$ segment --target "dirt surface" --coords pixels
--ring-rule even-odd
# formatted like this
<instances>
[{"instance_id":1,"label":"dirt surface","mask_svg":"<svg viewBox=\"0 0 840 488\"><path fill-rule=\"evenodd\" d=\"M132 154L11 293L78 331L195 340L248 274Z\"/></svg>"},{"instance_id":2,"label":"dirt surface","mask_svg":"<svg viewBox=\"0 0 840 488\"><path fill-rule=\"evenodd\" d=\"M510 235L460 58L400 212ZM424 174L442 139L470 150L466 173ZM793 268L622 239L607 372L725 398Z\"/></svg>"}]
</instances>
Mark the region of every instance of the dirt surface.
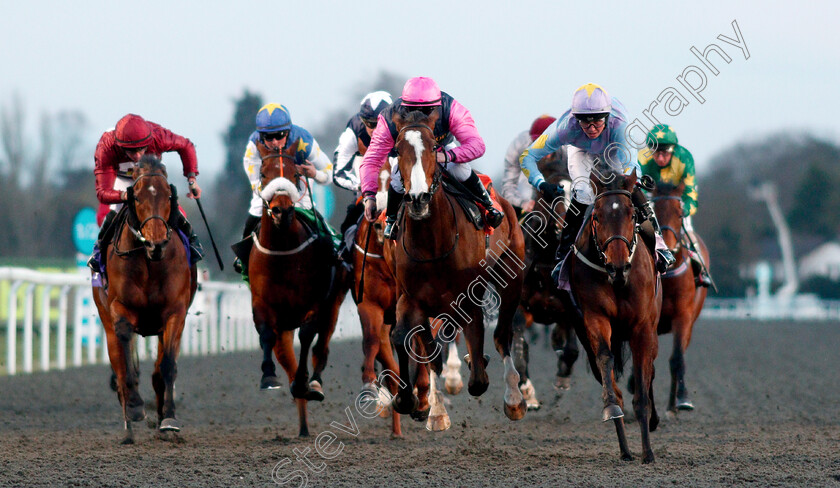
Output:
<instances>
[{"instance_id":1,"label":"dirt surface","mask_svg":"<svg viewBox=\"0 0 840 488\"><path fill-rule=\"evenodd\" d=\"M259 356L253 352L179 361L178 416L186 426L174 440L161 440L143 423L136 424L137 445L119 446L122 426L117 398L108 388L109 368L98 366L53 373L0 378L0 486L273 486L272 471L280 462L275 479L289 486L320 486L668 486L840 486L840 381L837 376L840 327L832 323L699 322L687 358L687 383L697 410L664 419L669 374L670 336L662 337L655 384L656 402L664 421L651 438L657 463L641 465L638 425L628 418L628 440L637 460L621 462L613 424L600 423L600 388L581 360L576 366L571 389L558 399L552 387L555 356L540 343L532 348L531 374L544 406L518 422L509 422L502 412L502 364L495 351L490 351L490 390L477 400L464 392L450 400L451 429L441 433L428 433L423 425L403 416L404 439L389 439L389 420L363 418L355 409L354 401L360 386L361 345L358 339L334 343L326 378L327 399L321 404L310 404L312 438L298 439L296 410L287 390L258 392ZM328 447L326 433L320 446L335 457L323 460L315 451L315 436L329 430L338 438ZM141 364L141 391L147 400L152 398L149 363ZM334 421L349 427L348 411L356 422L357 437L329 425ZM295 458L305 450L311 469Z\"/></svg>"}]
</instances>

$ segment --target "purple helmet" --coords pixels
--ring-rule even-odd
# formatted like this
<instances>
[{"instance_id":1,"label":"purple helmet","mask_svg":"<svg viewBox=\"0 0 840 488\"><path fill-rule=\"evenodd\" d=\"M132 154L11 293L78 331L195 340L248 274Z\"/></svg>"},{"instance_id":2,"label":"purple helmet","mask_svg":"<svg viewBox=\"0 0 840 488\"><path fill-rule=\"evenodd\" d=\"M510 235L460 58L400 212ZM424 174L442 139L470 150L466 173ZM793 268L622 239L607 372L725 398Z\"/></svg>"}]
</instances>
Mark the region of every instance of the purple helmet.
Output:
<instances>
[{"instance_id":1,"label":"purple helmet","mask_svg":"<svg viewBox=\"0 0 840 488\"><path fill-rule=\"evenodd\" d=\"M578 88L574 94L571 107L571 112L573 115L584 114L592 114L609 113L611 110L611 98L604 88L596 84L588 83Z\"/></svg>"},{"instance_id":2,"label":"purple helmet","mask_svg":"<svg viewBox=\"0 0 840 488\"><path fill-rule=\"evenodd\" d=\"M402 97L402 103L406 106L437 106L441 105L441 92L437 84L433 79L426 77L415 77L408 80L403 88Z\"/></svg>"}]
</instances>

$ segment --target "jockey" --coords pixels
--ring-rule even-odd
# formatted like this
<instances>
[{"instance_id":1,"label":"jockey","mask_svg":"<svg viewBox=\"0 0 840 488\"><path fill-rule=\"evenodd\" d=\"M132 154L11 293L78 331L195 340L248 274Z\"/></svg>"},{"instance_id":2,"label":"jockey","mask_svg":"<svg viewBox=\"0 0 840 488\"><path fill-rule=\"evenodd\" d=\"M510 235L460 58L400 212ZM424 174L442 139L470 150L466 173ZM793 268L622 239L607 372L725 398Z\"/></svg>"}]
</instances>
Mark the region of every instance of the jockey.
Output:
<instances>
[{"instance_id":1,"label":"jockey","mask_svg":"<svg viewBox=\"0 0 840 488\"><path fill-rule=\"evenodd\" d=\"M433 130L438 146L436 156L437 162L443 164L447 172L465 186L485 209L489 225L496 227L502 223L504 215L493 207L491 198L477 175L470 166L469 162L483 155L485 151L484 141L478 133L473 118L467 109L448 94L440 91L436 82L428 77L415 77L407 81L399 98L379 115L379 122L371 137L371 143L360 167L361 188L365 202L365 217L372 222L376 217L376 195L379 170L393 147L398 136L398 132L392 118L394 111L408 112L418 110L428 113L438 109L440 115ZM385 237L393 239L393 228L399 208L403 198L404 189L398 166L394 164L388 194ZM453 145L456 140L461 146Z\"/></svg>"},{"instance_id":2,"label":"jockey","mask_svg":"<svg viewBox=\"0 0 840 488\"><path fill-rule=\"evenodd\" d=\"M567 212L556 257L562 262L570 250L583 223L585 211L596 200L590 181L590 174L594 165L603 164L602 169L619 165L624 175L639 171L638 164L633 156L633 146L626 142L627 117L623 106L616 98L611 98L601 86L589 82L575 91L570 109L549 127L520 157L520 164L530 183L552 200L563 195L562 187L546 182L536 163L543 157L559 149L561 145L567 145L569 174L572 180L572 197ZM632 194L633 204L652 225L654 234L647 242L656 241L656 267L662 273L674 262L674 258L664 243L654 214L643 192L637 185Z\"/></svg>"},{"instance_id":3,"label":"jockey","mask_svg":"<svg viewBox=\"0 0 840 488\"><path fill-rule=\"evenodd\" d=\"M263 208L263 201L260 195L260 169L262 162L257 144L261 144L276 153L283 151L291 144L297 144L297 153L303 162L296 167L304 177L311 178L323 185L329 185L332 178L332 166L326 154L322 152L318 143L306 129L291 123L290 113L284 105L270 103L263 106L256 115L256 130L250 135L243 158L243 166L250 182L253 194L248 215L243 232L243 239L251 235L260 221ZM301 179L298 189L302 198L294 204L296 208L305 210L309 216L326 224L321 216L314 207L305 180ZM234 269L238 272L243 273L242 261L238 258L234 262Z\"/></svg>"},{"instance_id":4,"label":"jockey","mask_svg":"<svg viewBox=\"0 0 840 488\"><path fill-rule=\"evenodd\" d=\"M95 151L95 171L96 195L101 204L101 208L109 205L110 209L101 226L98 238L94 246L93 256L88 260L88 265L94 272L100 272L98 258L103 241L106 245L112 236L111 225L117 212L127 198L127 190L133 183L132 173L133 167L146 153L160 157L165 152L177 151L183 166L183 174L188 179L190 191L189 198L201 198L201 189L196 180L198 173L195 147L189 139L176 134L157 124L146 121L138 115L128 113L118 121L114 130L108 130L102 134ZM191 226L182 213L178 212L178 227L188 238L193 257L193 263L203 257L204 251Z\"/></svg>"},{"instance_id":5,"label":"jockey","mask_svg":"<svg viewBox=\"0 0 840 488\"><path fill-rule=\"evenodd\" d=\"M695 181L695 168L693 158L690 152L678 143L677 135L670 126L664 124L654 125L647 135L646 142L648 149L640 152L638 159L643 175L649 176L657 183L661 182L677 186L684 182L684 190L682 196L683 222L686 232L694 233L691 218L697 211L698 197ZM711 284L710 278L700 262L695 249L692 249L690 255L698 271L698 285L708 288Z\"/></svg>"},{"instance_id":6,"label":"jockey","mask_svg":"<svg viewBox=\"0 0 840 488\"><path fill-rule=\"evenodd\" d=\"M518 216L532 211L535 203L533 189L530 185L519 164L519 157L523 151L541 135L550 124L557 119L549 115L542 115L533 121L529 130L521 132L509 145L504 158L504 177L501 190L501 195L510 202L516 211Z\"/></svg>"},{"instance_id":7,"label":"jockey","mask_svg":"<svg viewBox=\"0 0 840 488\"><path fill-rule=\"evenodd\" d=\"M336 185L342 188L358 194L361 188L357 169L370 144L372 134L377 125L379 114L393 102L389 93L385 91L376 91L366 95L362 100L359 112L353 115L347 123L345 131L341 134L334 155L334 167L333 180ZM352 234L355 234L355 224L364 211L364 206L354 201L347 209L347 215L341 226L340 231L344 237L341 255L345 262L349 261L347 241L353 239L354 235L349 235L348 230L353 229Z\"/></svg>"}]
</instances>

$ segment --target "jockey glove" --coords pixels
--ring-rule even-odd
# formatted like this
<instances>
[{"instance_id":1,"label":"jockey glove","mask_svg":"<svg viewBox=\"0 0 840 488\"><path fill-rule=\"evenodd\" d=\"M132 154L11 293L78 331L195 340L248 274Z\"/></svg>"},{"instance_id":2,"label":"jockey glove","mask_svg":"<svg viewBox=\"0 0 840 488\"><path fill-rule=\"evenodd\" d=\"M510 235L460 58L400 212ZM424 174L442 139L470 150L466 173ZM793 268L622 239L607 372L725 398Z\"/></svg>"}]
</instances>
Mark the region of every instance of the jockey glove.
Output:
<instances>
[{"instance_id":1,"label":"jockey glove","mask_svg":"<svg viewBox=\"0 0 840 488\"><path fill-rule=\"evenodd\" d=\"M562 186L556 184L552 184L544 181L539 184L538 190L544 195L547 200L553 201L559 197L564 197L565 192Z\"/></svg>"}]
</instances>

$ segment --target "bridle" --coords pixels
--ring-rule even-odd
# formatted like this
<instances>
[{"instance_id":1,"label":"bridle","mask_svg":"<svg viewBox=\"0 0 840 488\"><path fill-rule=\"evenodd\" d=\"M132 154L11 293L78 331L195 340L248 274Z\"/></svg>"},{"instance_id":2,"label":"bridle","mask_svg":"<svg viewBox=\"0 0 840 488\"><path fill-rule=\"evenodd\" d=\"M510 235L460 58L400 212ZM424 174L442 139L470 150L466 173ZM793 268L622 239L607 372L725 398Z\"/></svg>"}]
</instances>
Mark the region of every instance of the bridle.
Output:
<instances>
[{"instance_id":1,"label":"bridle","mask_svg":"<svg viewBox=\"0 0 840 488\"><path fill-rule=\"evenodd\" d=\"M671 232L675 236L676 240L676 247L672 249L668 249L675 255L681 250L683 237L682 228L678 231L670 226L664 225L660 225L660 229L662 234L664 234L666 230ZM677 196L667 195L663 196L659 196L651 198L651 202L655 202L659 200L676 200L682 202L681 198ZM680 219L682 222L682 217Z\"/></svg>"},{"instance_id":2,"label":"bridle","mask_svg":"<svg viewBox=\"0 0 840 488\"><path fill-rule=\"evenodd\" d=\"M456 250L460 235L456 225L455 237L452 245L448 251L441 255L430 258L418 258L411 255L408 250L405 243L404 234L400 235L403 250L408 258L417 263L427 263L442 260L450 256ZM432 182L427 192L422 193L418 198L431 201L432 196L437 192L440 187L443 174L442 166L436 162L435 165L435 172L432 178ZM405 140L403 135L407 130L416 129L426 130L434 137L434 133L432 128L424 124L409 124L400 129L397 139ZM453 220L457 220L457 214L450 198L446 198L450 206L453 216ZM413 201L407 191L403 200L407 202Z\"/></svg>"},{"instance_id":3,"label":"bridle","mask_svg":"<svg viewBox=\"0 0 840 488\"><path fill-rule=\"evenodd\" d=\"M603 263L608 263L605 251L610 243L615 240L621 240L627 245L630 255L628 261L632 261L636 248L638 240L635 230L636 226L636 214L634 211L632 215L634 233L632 242L623 235L617 234L609 237L601 245L597 233L596 218L593 214L591 221L592 234L595 247ZM593 204L597 202L601 198L612 195L619 195L627 197L632 203L631 192L624 190L610 190L602 193L597 196Z\"/></svg>"},{"instance_id":4,"label":"bridle","mask_svg":"<svg viewBox=\"0 0 840 488\"><path fill-rule=\"evenodd\" d=\"M129 254L135 251L144 249L144 245L149 241L142 235L142 230L149 221L156 220L162 220L166 229L166 235L164 239L160 244L162 246L166 245L170 240L172 232L172 228L169 224L169 220L157 214L153 214L142 221L136 229L128 220L124 221L124 225L126 225L133 236L143 245L124 251L118 250L118 240L114 240L114 248L115 254L121 256ZM134 193L133 189L139 180L145 177L157 176L166 179L166 175L162 173L149 173L137 176L129 190L129 201L126 202L134 218L139 221L136 211ZM176 195L173 190L169 198L172 200L172 195ZM173 205L170 208L170 216L173 209Z\"/></svg>"},{"instance_id":5,"label":"bridle","mask_svg":"<svg viewBox=\"0 0 840 488\"><path fill-rule=\"evenodd\" d=\"M281 152L278 154L260 155L261 163L263 163L267 160L280 158L290 160L294 163L297 161L295 157ZM292 179L288 180L297 187L300 179L301 174L297 171L297 167L295 165L295 170ZM263 198L260 191L260 197L263 203L263 207L269 214L273 216L273 213L270 207L270 201ZM284 174L284 167L282 163L278 166L280 167L280 174L279 178L286 178ZM300 198L292 204L295 204L302 200L305 195L301 194ZM307 190L308 188L308 180L307 183ZM277 177L271 179L276 179ZM261 184L259 188L261 189Z\"/></svg>"}]
</instances>

